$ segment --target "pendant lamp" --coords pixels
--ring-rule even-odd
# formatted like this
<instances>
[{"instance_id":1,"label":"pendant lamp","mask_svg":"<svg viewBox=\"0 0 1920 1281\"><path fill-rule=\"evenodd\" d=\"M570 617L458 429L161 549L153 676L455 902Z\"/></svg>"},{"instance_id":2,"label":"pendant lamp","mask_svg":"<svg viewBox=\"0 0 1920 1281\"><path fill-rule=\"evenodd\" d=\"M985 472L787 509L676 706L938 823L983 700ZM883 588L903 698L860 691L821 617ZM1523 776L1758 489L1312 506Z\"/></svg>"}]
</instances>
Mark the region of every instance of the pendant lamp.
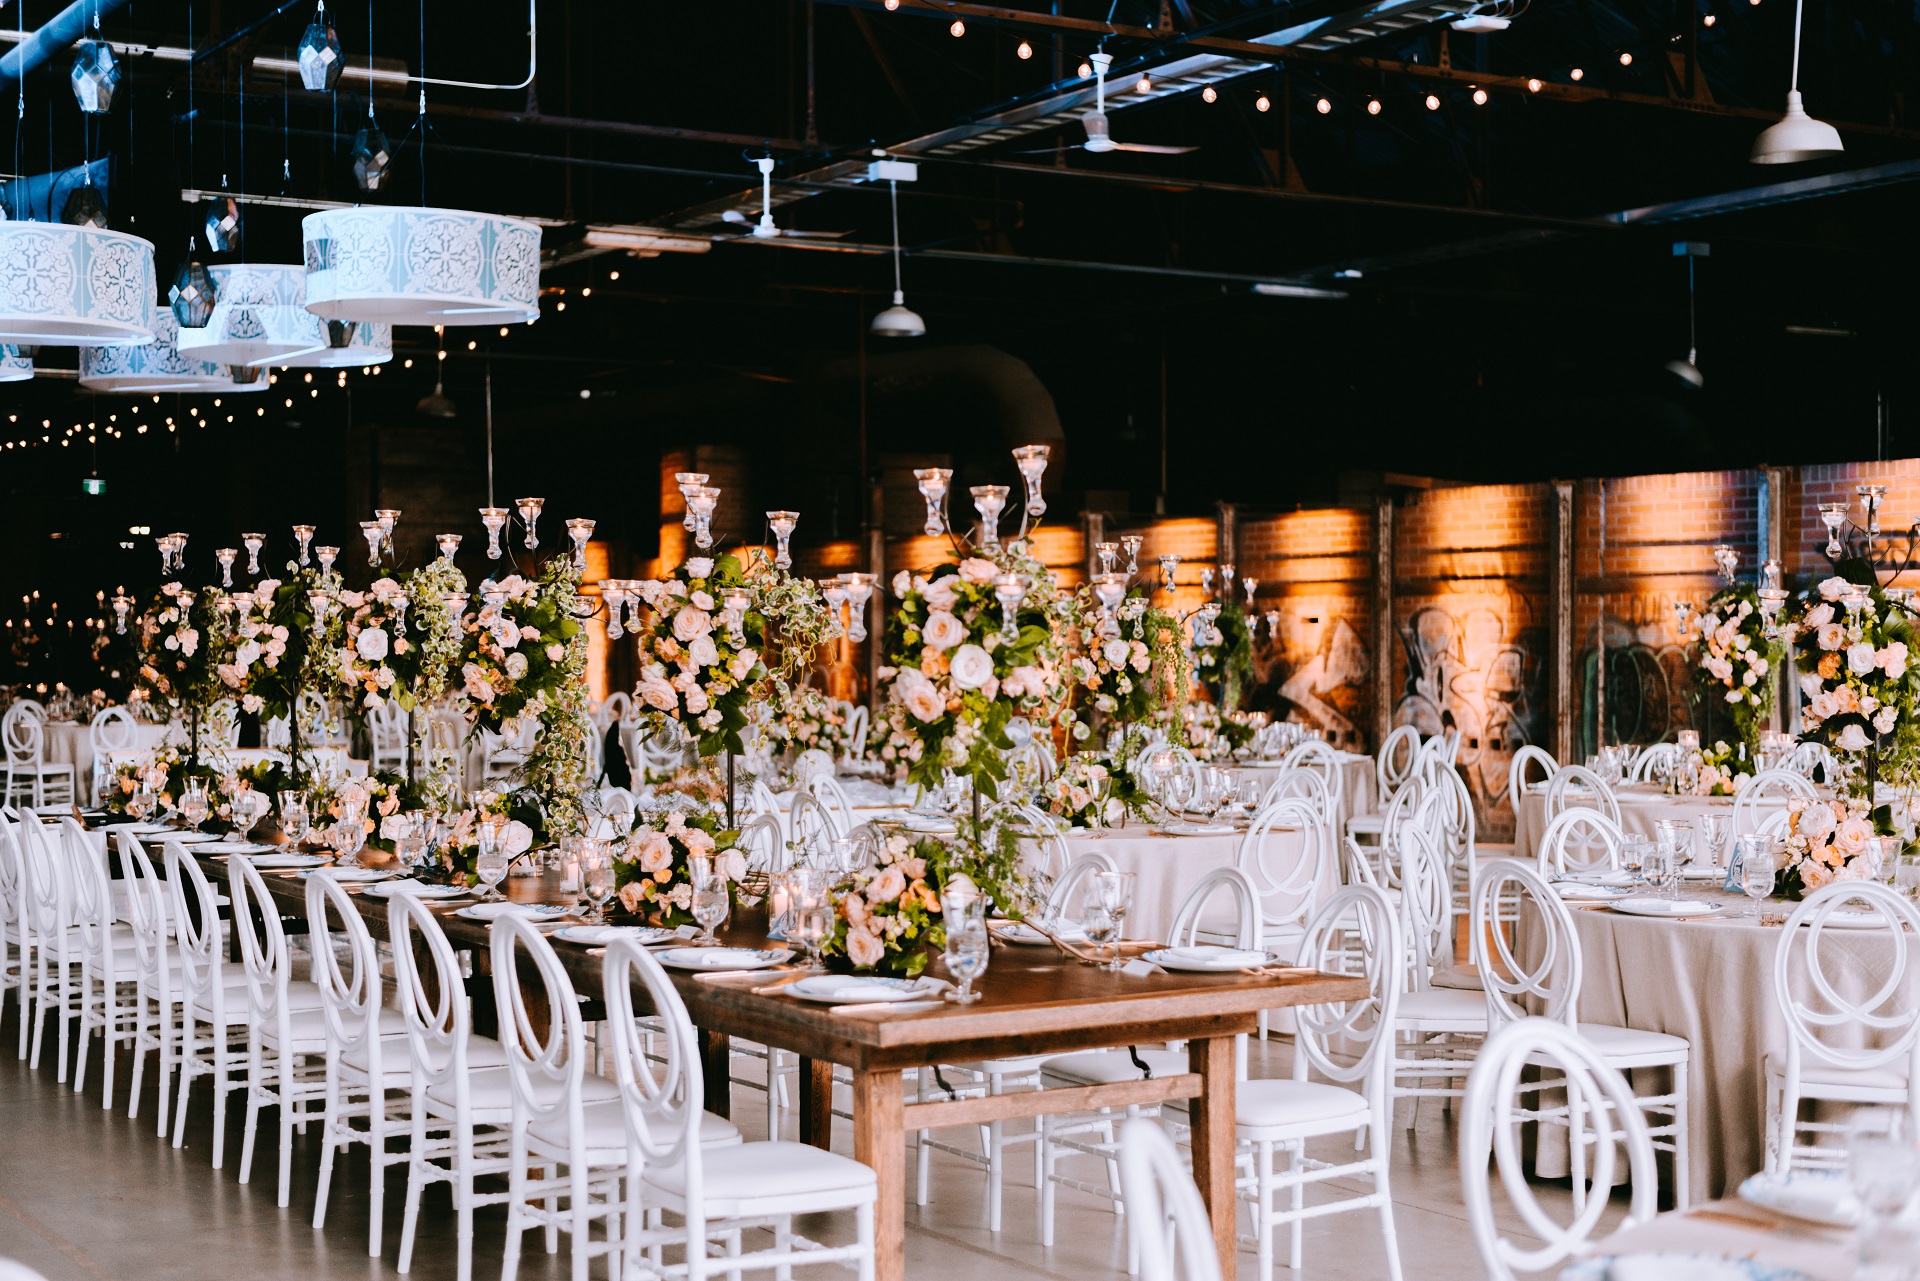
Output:
<instances>
[{"instance_id":1,"label":"pendant lamp","mask_svg":"<svg viewBox=\"0 0 1920 1281\"><path fill-rule=\"evenodd\" d=\"M1750 157L1751 163L1762 164L1796 163L1842 154L1843 147L1838 131L1832 126L1807 116L1797 85L1802 29L1803 0L1796 0L1792 68L1785 115L1779 122L1769 127L1756 139Z\"/></svg>"},{"instance_id":2,"label":"pendant lamp","mask_svg":"<svg viewBox=\"0 0 1920 1281\"><path fill-rule=\"evenodd\" d=\"M192 359L227 365L284 364L289 358L313 351L325 342L324 333L305 309L305 272L301 266L276 264L228 264L209 267L217 298L206 326L181 330L177 343L182 354Z\"/></svg>"},{"instance_id":3,"label":"pendant lamp","mask_svg":"<svg viewBox=\"0 0 1920 1281\"><path fill-rule=\"evenodd\" d=\"M154 341L151 300L156 296L153 246L142 238L87 224L0 221L0 342L32 345L141 346Z\"/></svg>"},{"instance_id":4,"label":"pendant lamp","mask_svg":"<svg viewBox=\"0 0 1920 1281\"><path fill-rule=\"evenodd\" d=\"M539 316L540 229L536 223L486 213L435 208L357 207L316 212L303 219L306 269L306 309L322 319L422 325L497 325L531 321Z\"/></svg>"},{"instance_id":5,"label":"pendant lamp","mask_svg":"<svg viewBox=\"0 0 1920 1281\"><path fill-rule=\"evenodd\" d=\"M170 308L160 307L152 309L152 324L158 340L146 347L81 347L79 351L79 384L93 391L126 393L209 392L216 393L266 389L264 377L251 389L237 384L225 366L182 355L175 344L180 328Z\"/></svg>"},{"instance_id":6,"label":"pendant lamp","mask_svg":"<svg viewBox=\"0 0 1920 1281\"><path fill-rule=\"evenodd\" d=\"M892 254L895 280L892 305L877 314L871 323L870 330L876 336L896 338L921 337L926 333L925 322L918 314L905 306L901 282L900 241L898 225L897 181L889 177L893 238Z\"/></svg>"},{"instance_id":7,"label":"pendant lamp","mask_svg":"<svg viewBox=\"0 0 1920 1281\"><path fill-rule=\"evenodd\" d=\"M0 345L0 384L30 380L34 374L33 358L21 354L17 345Z\"/></svg>"},{"instance_id":8,"label":"pendant lamp","mask_svg":"<svg viewBox=\"0 0 1920 1281\"><path fill-rule=\"evenodd\" d=\"M380 364L393 360L392 325L373 322L324 321L310 313L305 313L319 344L304 353L276 363L295 368L339 368Z\"/></svg>"}]
</instances>

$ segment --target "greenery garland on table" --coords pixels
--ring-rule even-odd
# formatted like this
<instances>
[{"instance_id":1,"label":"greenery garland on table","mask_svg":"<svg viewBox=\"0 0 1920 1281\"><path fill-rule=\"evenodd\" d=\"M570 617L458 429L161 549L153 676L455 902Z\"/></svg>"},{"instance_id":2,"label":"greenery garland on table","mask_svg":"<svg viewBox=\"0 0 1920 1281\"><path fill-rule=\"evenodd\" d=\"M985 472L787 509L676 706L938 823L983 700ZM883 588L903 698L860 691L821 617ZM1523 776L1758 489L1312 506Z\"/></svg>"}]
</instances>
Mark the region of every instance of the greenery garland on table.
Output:
<instances>
[{"instance_id":1,"label":"greenery garland on table","mask_svg":"<svg viewBox=\"0 0 1920 1281\"><path fill-rule=\"evenodd\" d=\"M1193 645L1193 660L1196 677L1223 713L1239 710L1242 695L1253 676L1252 655L1252 634L1245 611L1238 604L1226 603L1213 622L1208 643Z\"/></svg>"},{"instance_id":2,"label":"greenery garland on table","mask_svg":"<svg viewBox=\"0 0 1920 1281\"><path fill-rule=\"evenodd\" d=\"M1747 748L1742 772L1750 772L1775 695L1775 674L1788 648L1782 640L1768 637L1765 617L1760 610L1757 587L1742 582L1725 588L1709 599L1704 610L1689 625L1694 702L1724 709L1731 715L1737 740Z\"/></svg>"}]
</instances>

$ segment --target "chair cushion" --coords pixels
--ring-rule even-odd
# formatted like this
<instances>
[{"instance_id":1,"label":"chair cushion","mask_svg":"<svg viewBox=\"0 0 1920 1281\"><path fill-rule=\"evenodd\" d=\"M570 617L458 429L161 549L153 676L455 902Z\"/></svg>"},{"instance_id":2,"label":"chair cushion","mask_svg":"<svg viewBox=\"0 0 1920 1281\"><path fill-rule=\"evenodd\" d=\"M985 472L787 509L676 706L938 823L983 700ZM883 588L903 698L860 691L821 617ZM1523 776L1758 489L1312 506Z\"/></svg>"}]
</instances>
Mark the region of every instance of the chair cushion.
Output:
<instances>
[{"instance_id":1,"label":"chair cushion","mask_svg":"<svg viewBox=\"0 0 1920 1281\"><path fill-rule=\"evenodd\" d=\"M326 1016L323 1009L291 1011L288 1021L289 1035L294 1043L325 1043L328 1035ZM381 1008L377 1021L382 1039L404 1037L405 1027L403 1016L396 1010ZM262 1026L263 1040L271 1043L276 1035L273 1024L269 1022ZM405 1062L405 1047L402 1041L400 1047L401 1063Z\"/></svg>"},{"instance_id":2,"label":"chair cushion","mask_svg":"<svg viewBox=\"0 0 1920 1281\"><path fill-rule=\"evenodd\" d=\"M1142 1074L1125 1050L1106 1050L1063 1055L1049 1059L1041 1065L1042 1083L1068 1086L1102 1084L1142 1079ZM1183 1050L1143 1049L1138 1051L1140 1059L1147 1064L1156 1079L1189 1072L1189 1055Z\"/></svg>"},{"instance_id":3,"label":"chair cushion","mask_svg":"<svg viewBox=\"0 0 1920 1281\"><path fill-rule=\"evenodd\" d=\"M626 1113L624 1103L617 1099L592 1104L582 1108L586 1146L591 1154L618 1154L618 1159L624 1160L627 1149ZM731 1121L704 1111L701 1118L700 1140L703 1147L730 1146L743 1142L742 1134ZM567 1119L562 1116L534 1124L528 1128L530 1138L551 1148L565 1150L569 1141ZM667 1139L658 1126L649 1121L650 1131L658 1138Z\"/></svg>"},{"instance_id":4,"label":"chair cushion","mask_svg":"<svg viewBox=\"0 0 1920 1281\"><path fill-rule=\"evenodd\" d=\"M1404 993L1399 997L1397 1021L1403 1024L1435 1025L1444 1024L1467 1030L1483 1030L1486 1023L1485 997L1478 991L1431 987L1421 991Z\"/></svg>"},{"instance_id":5,"label":"chair cushion","mask_svg":"<svg viewBox=\"0 0 1920 1281\"><path fill-rule=\"evenodd\" d=\"M1670 1055L1685 1056L1689 1050L1689 1043L1682 1037L1634 1028L1584 1023L1576 1024L1576 1031L1604 1055L1629 1057Z\"/></svg>"},{"instance_id":6,"label":"chair cushion","mask_svg":"<svg viewBox=\"0 0 1920 1281\"><path fill-rule=\"evenodd\" d=\"M506 1060L503 1047L495 1039L470 1035L467 1048L467 1059L469 1070L504 1067ZM397 1075L404 1078L411 1075L410 1051L404 1036L395 1041L383 1037L383 1070L389 1078ZM342 1061L364 1074L367 1070L368 1056L364 1049L355 1049L342 1055Z\"/></svg>"},{"instance_id":7,"label":"chair cushion","mask_svg":"<svg viewBox=\"0 0 1920 1281\"><path fill-rule=\"evenodd\" d=\"M1480 992L1484 990L1484 985L1476 968L1468 964L1462 964L1434 973L1430 979L1430 984L1434 988Z\"/></svg>"},{"instance_id":8,"label":"chair cushion","mask_svg":"<svg viewBox=\"0 0 1920 1281\"><path fill-rule=\"evenodd\" d=\"M1800 1080L1803 1087L1832 1086L1855 1090L1888 1090L1904 1095L1909 1083L1906 1073L1892 1066L1869 1069L1851 1069L1813 1062L1803 1055L1800 1067ZM1769 1077L1785 1075L1786 1055L1770 1052L1766 1055L1765 1069Z\"/></svg>"},{"instance_id":9,"label":"chair cushion","mask_svg":"<svg viewBox=\"0 0 1920 1281\"><path fill-rule=\"evenodd\" d=\"M1235 1093L1236 1126L1242 1139L1269 1137L1268 1131L1287 1131L1302 1137L1353 1130L1368 1122L1370 1115L1365 1096L1352 1089L1326 1083L1283 1079L1261 1079L1238 1082ZM1184 1100L1165 1105L1165 1111L1184 1123L1188 1120L1190 1101Z\"/></svg>"},{"instance_id":10,"label":"chair cushion","mask_svg":"<svg viewBox=\"0 0 1920 1281\"><path fill-rule=\"evenodd\" d=\"M251 1018L244 966L224 962L222 968L223 985L226 989L223 999L225 1022L230 1025L247 1023ZM289 1011L318 1010L322 1002L319 988L310 982L295 981L288 984L287 999ZM197 999L191 1005L192 1014L204 1021L210 1021L212 1017L210 1004ZM237 983L232 972L237 970L239 974Z\"/></svg>"},{"instance_id":11,"label":"chair cushion","mask_svg":"<svg viewBox=\"0 0 1920 1281\"><path fill-rule=\"evenodd\" d=\"M874 1193L877 1186L874 1171L864 1164L808 1145L785 1141L762 1141L704 1150L702 1157L705 1207L711 1216L729 1216L737 1203L783 1197L804 1197L839 1191ZM686 1195L684 1165L663 1168L648 1166L643 1177L647 1184L682 1197Z\"/></svg>"},{"instance_id":12,"label":"chair cushion","mask_svg":"<svg viewBox=\"0 0 1920 1281\"><path fill-rule=\"evenodd\" d=\"M469 1071L468 1105L476 1112L509 1111L513 1106L512 1086L509 1072L503 1066ZM589 1103L618 1098L618 1088L614 1082L590 1073L584 1075L581 1084L581 1100ZM534 1098L545 1106L561 1097L563 1087L556 1083L536 1078L530 1082ZM449 1080L429 1087L426 1097L447 1108L455 1105L455 1085Z\"/></svg>"}]
</instances>

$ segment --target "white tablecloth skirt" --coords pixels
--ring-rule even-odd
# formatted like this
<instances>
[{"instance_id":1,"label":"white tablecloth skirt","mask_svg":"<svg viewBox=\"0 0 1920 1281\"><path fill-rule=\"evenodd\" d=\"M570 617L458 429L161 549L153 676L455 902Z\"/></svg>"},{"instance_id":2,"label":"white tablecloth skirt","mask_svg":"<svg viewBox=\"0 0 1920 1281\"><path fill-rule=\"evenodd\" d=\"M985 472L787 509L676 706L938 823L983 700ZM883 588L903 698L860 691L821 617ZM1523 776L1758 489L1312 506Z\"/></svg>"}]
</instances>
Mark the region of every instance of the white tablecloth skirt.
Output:
<instances>
[{"instance_id":1,"label":"white tablecloth skirt","mask_svg":"<svg viewBox=\"0 0 1920 1281\"><path fill-rule=\"evenodd\" d=\"M1656 835L1655 822L1664 819L1693 819L1696 833L1700 832L1699 817L1711 812L1732 816L1734 797L1669 796L1650 784L1628 784L1615 789L1624 833L1654 839ZM1530 860L1537 858L1538 845L1547 824L1544 785L1533 784L1517 806L1514 857ZM1757 802L1756 815L1761 822L1786 808L1788 798L1780 794ZM1728 852L1722 850L1719 861L1724 864Z\"/></svg>"}]
</instances>

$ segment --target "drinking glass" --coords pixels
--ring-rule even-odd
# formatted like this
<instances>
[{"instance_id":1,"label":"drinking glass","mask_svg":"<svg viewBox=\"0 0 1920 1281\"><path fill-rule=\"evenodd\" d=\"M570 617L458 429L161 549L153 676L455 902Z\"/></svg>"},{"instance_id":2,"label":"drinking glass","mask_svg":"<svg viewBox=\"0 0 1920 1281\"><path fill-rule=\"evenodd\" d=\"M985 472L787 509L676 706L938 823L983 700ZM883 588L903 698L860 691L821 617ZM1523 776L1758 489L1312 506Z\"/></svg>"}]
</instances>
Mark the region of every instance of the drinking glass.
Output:
<instances>
[{"instance_id":1,"label":"drinking glass","mask_svg":"<svg viewBox=\"0 0 1920 1281\"><path fill-rule=\"evenodd\" d=\"M1674 852L1675 872L1676 876L1690 863L1694 845L1694 829L1691 819L1660 819L1655 821L1655 839L1657 844L1671 848Z\"/></svg>"},{"instance_id":2,"label":"drinking glass","mask_svg":"<svg viewBox=\"0 0 1920 1281\"><path fill-rule=\"evenodd\" d=\"M1203 778L1203 790L1202 803L1204 811L1210 819L1216 816L1232 794L1233 788L1233 778L1224 770L1215 768L1207 770Z\"/></svg>"},{"instance_id":3,"label":"drinking glass","mask_svg":"<svg viewBox=\"0 0 1920 1281\"><path fill-rule=\"evenodd\" d=\"M1903 853L1897 857L1894 886L1897 891L1910 898L1920 898L1920 854L1912 853Z\"/></svg>"},{"instance_id":4,"label":"drinking glass","mask_svg":"<svg viewBox=\"0 0 1920 1281\"><path fill-rule=\"evenodd\" d=\"M591 906L588 918L593 924L605 924L607 903L614 897L616 886L616 875L610 852L601 841L582 842L582 889ZM501 868L504 873L504 855Z\"/></svg>"},{"instance_id":5,"label":"drinking glass","mask_svg":"<svg viewBox=\"0 0 1920 1281\"><path fill-rule=\"evenodd\" d=\"M1622 867L1636 880L1643 879L1643 875L1646 857L1653 843L1643 836L1629 834L1621 841L1621 857Z\"/></svg>"},{"instance_id":6,"label":"drinking glass","mask_svg":"<svg viewBox=\"0 0 1920 1281\"><path fill-rule=\"evenodd\" d=\"M789 896L787 937L790 941L800 944L803 952L803 969L819 970L824 968L820 961L820 948L830 926L831 901L829 893L830 877L824 868L796 867L788 869L786 881Z\"/></svg>"},{"instance_id":7,"label":"drinking glass","mask_svg":"<svg viewBox=\"0 0 1920 1281\"><path fill-rule=\"evenodd\" d=\"M484 900L501 897L496 886L506 877L508 861L503 844L500 839L500 826L484 821L477 826L478 849L475 870L485 887L480 897Z\"/></svg>"},{"instance_id":8,"label":"drinking glass","mask_svg":"<svg viewBox=\"0 0 1920 1281\"><path fill-rule=\"evenodd\" d=\"M1645 878L1657 897L1672 898L1679 864L1679 851L1671 843L1661 842L1654 845L1646 854L1643 865Z\"/></svg>"},{"instance_id":9,"label":"drinking glass","mask_svg":"<svg viewBox=\"0 0 1920 1281\"><path fill-rule=\"evenodd\" d=\"M290 846L297 846L308 834L310 821L307 802L304 794L289 792L280 795L281 823L282 830Z\"/></svg>"},{"instance_id":10,"label":"drinking glass","mask_svg":"<svg viewBox=\"0 0 1920 1281\"><path fill-rule=\"evenodd\" d=\"M1717 869L1724 869L1724 848L1731 829L1731 813L1710 812L1700 817L1700 830L1706 861Z\"/></svg>"},{"instance_id":11,"label":"drinking glass","mask_svg":"<svg viewBox=\"0 0 1920 1281\"><path fill-rule=\"evenodd\" d=\"M137 820L144 822L154 809L157 798L154 792L143 787L130 795L127 804L127 812Z\"/></svg>"},{"instance_id":12,"label":"drinking glass","mask_svg":"<svg viewBox=\"0 0 1920 1281\"><path fill-rule=\"evenodd\" d=\"M1262 794L1262 785L1258 779L1245 779L1236 784L1234 800L1244 813L1251 815L1257 811Z\"/></svg>"},{"instance_id":13,"label":"drinking glass","mask_svg":"<svg viewBox=\"0 0 1920 1281\"><path fill-rule=\"evenodd\" d=\"M692 912L702 931L693 941L693 946L714 946L719 942L714 932L715 927L725 920L730 909L729 886L724 876L719 873L712 857L696 856L690 860L692 892Z\"/></svg>"},{"instance_id":14,"label":"drinking glass","mask_svg":"<svg viewBox=\"0 0 1920 1281\"><path fill-rule=\"evenodd\" d=\"M1194 778L1188 771L1182 770L1166 776L1163 786L1163 799L1172 816L1183 816L1194 799L1196 790Z\"/></svg>"},{"instance_id":15,"label":"drinking glass","mask_svg":"<svg viewBox=\"0 0 1920 1281\"><path fill-rule=\"evenodd\" d=\"M1089 901L1083 908L1081 924L1086 939L1097 950L1118 939L1118 925L1114 917L1098 901Z\"/></svg>"},{"instance_id":16,"label":"drinking glass","mask_svg":"<svg viewBox=\"0 0 1920 1281\"><path fill-rule=\"evenodd\" d=\"M1920 1153L1903 1115L1890 1114L1879 1125L1870 1120L1849 1132L1847 1144L1849 1182L1861 1208L1861 1221L1856 1237L1857 1258L1854 1281L1911 1281L1917 1275L1916 1262L1920 1252Z\"/></svg>"},{"instance_id":17,"label":"drinking glass","mask_svg":"<svg viewBox=\"0 0 1920 1281\"><path fill-rule=\"evenodd\" d=\"M180 801L180 812L187 819L193 830L197 831L208 815L209 811L209 800L205 781L195 780L187 784Z\"/></svg>"},{"instance_id":18,"label":"drinking glass","mask_svg":"<svg viewBox=\"0 0 1920 1281\"><path fill-rule=\"evenodd\" d=\"M990 948L986 919L987 899L976 893L955 894L942 893L942 912L945 923L945 958L948 971L961 982L959 991L946 993L947 1000L962 1004L974 1003L981 995L972 990L973 981L988 969Z\"/></svg>"},{"instance_id":19,"label":"drinking glass","mask_svg":"<svg viewBox=\"0 0 1920 1281\"><path fill-rule=\"evenodd\" d=\"M1115 872L1099 872L1094 877L1095 899L1112 919L1114 929L1112 957L1107 968L1115 972L1121 968L1119 932L1124 928L1125 918L1130 909L1136 878L1135 873Z\"/></svg>"},{"instance_id":20,"label":"drinking glass","mask_svg":"<svg viewBox=\"0 0 1920 1281\"><path fill-rule=\"evenodd\" d=\"M1749 918L1757 916L1758 903L1771 895L1774 889L1775 867L1771 838L1757 834L1738 837L1737 851L1740 864L1740 887L1751 901L1742 913L1743 917Z\"/></svg>"}]
</instances>

